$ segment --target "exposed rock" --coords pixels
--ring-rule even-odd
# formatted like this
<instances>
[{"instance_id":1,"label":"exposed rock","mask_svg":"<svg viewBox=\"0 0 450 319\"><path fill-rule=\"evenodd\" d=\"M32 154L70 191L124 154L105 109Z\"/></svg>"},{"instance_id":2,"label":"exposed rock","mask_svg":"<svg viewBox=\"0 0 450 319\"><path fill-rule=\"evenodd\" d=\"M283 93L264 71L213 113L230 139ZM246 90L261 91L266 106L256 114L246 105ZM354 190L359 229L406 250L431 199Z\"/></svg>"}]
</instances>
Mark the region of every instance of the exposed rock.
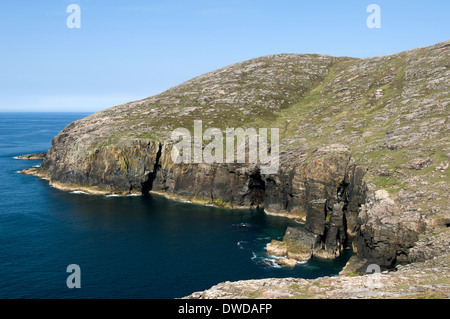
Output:
<instances>
[{"instance_id":1,"label":"exposed rock","mask_svg":"<svg viewBox=\"0 0 450 319\"><path fill-rule=\"evenodd\" d=\"M329 176L334 177L332 183L322 182L318 183L321 177L305 179L303 193L297 193L297 198L304 198L303 202L297 204L306 211L305 226L301 232L310 235L314 235L313 241L317 241L312 250L307 239L304 247L297 243L297 249L301 253L289 253L289 244L288 247L287 256L301 261L308 260L312 255L321 258L333 259L340 256L341 252L357 234L359 230L357 218L360 207L365 199L366 187L363 181L365 170L359 168L346 160L347 156L339 157L322 152L323 157L320 163L321 167L320 172L325 171ZM286 231L285 242L291 238ZM347 163L347 166L333 164L333 163ZM319 198L315 199L308 202L307 198ZM307 165L303 172L308 172ZM287 176L297 176L292 173ZM267 195L266 197L266 210L267 208Z\"/></svg>"},{"instance_id":2,"label":"exposed rock","mask_svg":"<svg viewBox=\"0 0 450 319\"><path fill-rule=\"evenodd\" d=\"M408 254L408 261L412 263L413 262L420 262L447 254L450 250L450 229L444 229L446 230L429 235L425 236L417 241L414 246L409 249Z\"/></svg>"},{"instance_id":3,"label":"exposed rock","mask_svg":"<svg viewBox=\"0 0 450 319\"><path fill-rule=\"evenodd\" d=\"M348 146L341 144L330 144L332 145L328 145L320 147L314 151L314 156L317 157L327 154L332 153L345 153L347 154L350 150Z\"/></svg>"},{"instance_id":4,"label":"exposed rock","mask_svg":"<svg viewBox=\"0 0 450 319\"><path fill-rule=\"evenodd\" d=\"M437 167L436 165L436 170L438 170L442 172L446 172L444 171L449 167L449 163L448 161L445 161L441 162Z\"/></svg>"},{"instance_id":5,"label":"exposed rock","mask_svg":"<svg viewBox=\"0 0 450 319\"><path fill-rule=\"evenodd\" d=\"M398 263L402 263L406 262L409 249L413 247L415 243L419 238L419 235L425 233L427 225L422 214L412 211L401 211L398 205L390 197L388 192L384 190L378 190L369 193L367 202L362 208L358 218L360 225L360 233L357 239L357 251L359 256L366 259L371 263L375 263L381 266L392 266Z\"/></svg>"},{"instance_id":6,"label":"exposed rock","mask_svg":"<svg viewBox=\"0 0 450 319\"><path fill-rule=\"evenodd\" d=\"M335 258L340 256L342 250L347 239L347 234L344 216L344 210L343 212L344 203L338 203L333 206L333 208L328 225L324 249L327 253L327 258Z\"/></svg>"},{"instance_id":7,"label":"exposed rock","mask_svg":"<svg viewBox=\"0 0 450 319\"><path fill-rule=\"evenodd\" d=\"M286 243L284 242L278 241L276 240L272 240L271 242L266 245L266 250L267 254L280 257L288 255L287 254L287 250Z\"/></svg>"},{"instance_id":8,"label":"exposed rock","mask_svg":"<svg viewBox=\"0 0 450 319\"><path fill-rule=\"evenodd\" d=\"M298 261L297 259L289 258L280 258L275 260L275 263L282 266L293 267L297 265Z\"/></svg>"},{"instance_id":9,"label":"exposed rock","mask_svg":"<svg viewBox=\"0 0 450 319\"><path fill-rule=\"evenodd\" d=\"M323 236L325 234L325 230L327 215L327 199L320 199L314 200L309 202L309 205L307 211L307 216L305 226L306 229L313 233L317 235Z\"/></svg>"},{"instance_id":10,"label":"exposed rock","mask_svg":"<svg viewBox=\"0 0 450 319\"><path fill-rule=\"evenodd\" d=\"M19 159L32 160L43 160L45 158L46 154L46 152L42 152L38 153L30 154L16 156L15 158Z\"/></svg>"},{"instance_id":11,"label":"exposed rock","mask_svg":"<svg viewBox=\"0 0 450 319\"><path fill-rule=\"evenodd\" d=\"M286 244L287 252L287 258L294 259L300 261L306 261L310 259L321 247L321 238L317 235L302 227L288 227L285 236L283 240Z\"/></svg>"},{"instance_id":12,"label":"exposed rock","mask_svg":"<svg viewBox=\"0 0 450 319\"><path fill-rule=\"evenodd\" d=\"M367 267L368 263L367 259L361 257L356 255L353 255L349 260L345 266L339 273L340 276L344 276L362 274L364 273Z\"/></svg>"},{"instance_id":13,"label":"exposed rock","mask_svg":"<svg viewBox=\"0 0 450 319\"><path fill-rule=\"evenodd\" d=\"M289 278L276 278L230 282L226 282L216 285L205 291L197 292L185 297L185 299L245 299L250 298L281 299L366 299L379 298L388 299L396 298L413 299L446 299L450 298L450 255L446 254L426 261L398 267L395 271L367 274L360 276L346 276L324 277L313 279Z\"/></svg>"},{"instance_id":14,"label":"exposed rock","mask_svg":"<svg viewBox=\"0 0 450 319\"><path fill-rule=\"evenodd\" d=\"M411 169L420 170L427 167L431 165L432 161L430 158L416 158L400 166L403 168Z\"/></svg>"}]
</instances>

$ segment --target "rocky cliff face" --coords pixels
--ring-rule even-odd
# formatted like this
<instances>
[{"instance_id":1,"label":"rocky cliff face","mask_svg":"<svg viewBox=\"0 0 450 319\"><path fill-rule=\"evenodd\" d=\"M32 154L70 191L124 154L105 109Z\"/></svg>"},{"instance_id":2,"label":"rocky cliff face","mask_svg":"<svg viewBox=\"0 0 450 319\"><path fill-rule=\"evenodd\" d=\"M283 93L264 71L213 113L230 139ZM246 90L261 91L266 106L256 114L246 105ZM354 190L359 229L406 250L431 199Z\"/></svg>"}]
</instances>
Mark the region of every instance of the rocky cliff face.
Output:
<instances>
[{"instance_id":1,"label":"rocky cliff face","mask_svg":"<svg viewBox=\"0 0 450 319\"><path fill-rule=\"evenodd\" d=\"M286 212L293 216L301 217L305 223L305 228L289 228L284 239L285 254L288 258L303 261L307 260L314 256L325 258L337 258L344 248L351 242L358 232L359 226L357 219L361 205L365 203L366 187L363 180L366 170L355 165L345 147L341 145L333 145L317 149L313 154L314 160L302 164L292 162L286 164L279 175L268 179L266 186L266 196L265 209L269 212ZM274 254L272 248L279 249L282 244L273 241L268 247L268 253L280 256L280 252Z\"/></svg>"},{"instance_id":2,"label":"rocky cliff face","mask_svg":"<svg viewBox=\"0 0 450 319\"><path fill-rule=\"evenodd\" d=\"M416 49L388 56L363 59L296 54L271 55L235 64L200 76L155 96L107 109L70 124L56 136L40 167L24 172L46 177L56 187L106 193L158 192L171 197L228 207L264 207L267 213L283 215L303 220L306 226L301 230L289 230L281 246L291 258L302 259L312 257L335 258L346 245L352 244L354 251L364 260L386 266L426 258L434 253L420 255L416 250L437 233L446 232L450 223L448 193L449 140L448 111L450 102L449 77L450 45L448 41L429 47ZM278 128L280 132L280 164L277 174L262 174L259 164L210 164L174 163L171 158L172 142L169 134L179 126L193 131L193 120L203 120L203 129L217 128L224 132L229 128Z\"/></svg>"},{"instance_id":3,"label":"rocky cliff face","mask_svg":"<svg viewBox=\"0 0 450 319\"><path fill-rule=\"evenodd\" d=\"M427 229L427 223L424 216L416 211L404 211L389 197L389 193L383 190L379 190L370 193L367 205L364 206L358 216L361 227L357 244L357 250L361 256L365 256L369 257L371 262L383 265L394 265L400 262L408 262L408 249L412 248L419 239L419 235L424 234Z\"/></svg>"}]
</instances>

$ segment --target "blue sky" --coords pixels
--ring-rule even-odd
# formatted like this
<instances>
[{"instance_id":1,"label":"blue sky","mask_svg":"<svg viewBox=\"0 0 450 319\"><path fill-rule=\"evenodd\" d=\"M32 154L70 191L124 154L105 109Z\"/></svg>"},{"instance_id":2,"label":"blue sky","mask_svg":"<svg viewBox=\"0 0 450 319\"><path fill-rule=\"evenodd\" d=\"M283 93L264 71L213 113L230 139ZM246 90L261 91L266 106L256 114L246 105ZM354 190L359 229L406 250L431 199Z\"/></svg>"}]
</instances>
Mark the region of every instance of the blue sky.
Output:
<instances>
[{"instance_id":1,"label":"blue sky","mask_svg":"<svg viewBox=\"0 0 450 319\"><path fill-rule=\"evenodd\" d=\"M343 1L327 0L316 1L232 0L178 0L152 1L132 0L125 1L107 0L34 0L2 1L0 8L0 111L96 111L118 104L151 96L199 75L236 62L274 53L317 53L338 56L368 57L390 54L417 47L432 45L450 39L450 0L421 1L411 0L347 0ZM79 4L81 11L81 29L69 29L65 23L69 14L65 11L69 4ZM381 7L381 29L369 29L365 23L369 15L366 11L367 6L373 3Z\"/></svg>"}]
</instances>

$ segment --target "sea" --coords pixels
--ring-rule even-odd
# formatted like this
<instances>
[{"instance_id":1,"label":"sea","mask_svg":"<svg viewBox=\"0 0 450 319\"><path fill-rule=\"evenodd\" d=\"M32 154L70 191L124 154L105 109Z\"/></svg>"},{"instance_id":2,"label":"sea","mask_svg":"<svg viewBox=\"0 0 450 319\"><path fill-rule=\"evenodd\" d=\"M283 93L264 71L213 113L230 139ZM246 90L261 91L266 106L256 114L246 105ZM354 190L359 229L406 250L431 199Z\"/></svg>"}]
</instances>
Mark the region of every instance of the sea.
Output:
<instances>
[{"instance_id":1,"label":"sea","mask_svg":"<svg viewBox=\"0 0 450 319\"><path fill-rule=\"evenodd\" d=\"M324 276L336 276L351 256L351 249L346 249L340 258L332 261L313 259L290 268L276 265L274 256L267 255L265 245L273 239L281 240L287 227L303 225L290 219L266 215L262 209L232 210L175 201L151 194L132 196L108 196L58 190L50 186L47 181L37 177L18 174L25 168L38 166L41 161L15 159L19 155L48 151L51 146L51 140L68 124L89 115L89 113L5 113L0 114L0 299L169 299L180 298L226 281L280 277L313 278ZM69 265L78 265L75 271ZM77 283L76 288L68 283Z\"/></svg>"}]
</instances>

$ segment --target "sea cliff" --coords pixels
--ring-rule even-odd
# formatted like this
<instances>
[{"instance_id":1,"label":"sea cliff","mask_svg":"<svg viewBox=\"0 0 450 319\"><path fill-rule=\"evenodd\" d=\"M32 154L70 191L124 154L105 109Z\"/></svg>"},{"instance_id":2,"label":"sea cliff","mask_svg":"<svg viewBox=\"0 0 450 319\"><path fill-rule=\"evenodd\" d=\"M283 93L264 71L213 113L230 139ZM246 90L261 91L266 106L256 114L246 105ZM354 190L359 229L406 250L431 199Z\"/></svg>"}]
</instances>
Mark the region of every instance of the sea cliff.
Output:
<instances>
[{"instance_id":1,"label":"sea cliff","mask_svg":"<svg viewBox=\"0 0 450 319\"><path fill-rule=\"evenodd\" d=\"M266 212L298 219L305 223L304 228L288 229L283 242L272 242L268 249L294 260L306 260L314 256L318 258L337 258L345 247L351 247L357 256L350 261L359 267L355 272L364 273L367 265L375 263L387 269L403 264L431 259L449 248L450 207L448 199L449 187L448 168L450 159L448 115L450 100L449 80L450 42L386 56L362 59L308 54L281 54L266 56L242 62L202 75L155 96L106 109L70 124L55 137L39 168L27 169L23 173L44 177L55 187L99 193L140 193L155 192L173 198L232 208L264 207ZM192 130L194 120L202 120L206 128L217 128L223 132L230 128L278 128L280 132L279 170L273 174L262 174L260 165L241 163L174 163L171 156L174 145L170 132L180 127Z\"/></svg>"}]
</instances>

